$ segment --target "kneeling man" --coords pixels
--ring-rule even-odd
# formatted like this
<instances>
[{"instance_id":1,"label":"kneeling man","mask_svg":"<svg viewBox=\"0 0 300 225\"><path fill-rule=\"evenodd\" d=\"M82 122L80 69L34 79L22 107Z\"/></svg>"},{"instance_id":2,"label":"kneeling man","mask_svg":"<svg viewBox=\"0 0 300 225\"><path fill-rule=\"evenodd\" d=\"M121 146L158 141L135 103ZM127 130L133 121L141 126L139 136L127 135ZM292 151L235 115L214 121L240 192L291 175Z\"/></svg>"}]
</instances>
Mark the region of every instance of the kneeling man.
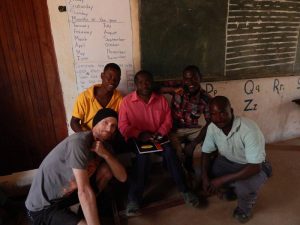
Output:
<instances>
[{"instance_id":1,"label":"kneeling man","mask_svg":"<svg viewBox=\"0 0 300 225\"><path fill-rule=\"evenodd\" d=\"M65 224L74 225L80 224L81 225L99 225L101 221L99 220L95 194L90 182L95 183L99 191L103 190L107 182L114 176L121 182L125 182L128 177L124 168L112 154L109 142L113 136L117 128L118 115L113 109L105 108L98 111L93 120L93 126L92 131L81 132L73 134L57 145L45 158L39 168L31 186L27 199L25 203L28 211L28 215L33 224L61 225ZM76 199L79 200L84 216L83 218L70 210L68 207L76 203Z\"/></svg>"},{"instance_id":2,"label":"kneeling man","mask_svg":"<svg viewBox=\"0 0 300 225\"><path fill-rule=\"evenodd\" d=\"M210 102L209 106L211 119L212 123L208 127L207 133L202 148L202 178L203 190L211 194L219 192L225 189L234 191L231 195L236 194L238 202L236 208L233 213L234 218L243 223L249 220L252 214L252 210L256 200L259 189L267 179L267 175L270 172L266 166L265 161L265 142L264 137L258 126L252 121L242 117L234 116L229 100L223 96L216 96ZM218 152L218 156L214 159L213 154Z\"/></svg>"}]
</instances>

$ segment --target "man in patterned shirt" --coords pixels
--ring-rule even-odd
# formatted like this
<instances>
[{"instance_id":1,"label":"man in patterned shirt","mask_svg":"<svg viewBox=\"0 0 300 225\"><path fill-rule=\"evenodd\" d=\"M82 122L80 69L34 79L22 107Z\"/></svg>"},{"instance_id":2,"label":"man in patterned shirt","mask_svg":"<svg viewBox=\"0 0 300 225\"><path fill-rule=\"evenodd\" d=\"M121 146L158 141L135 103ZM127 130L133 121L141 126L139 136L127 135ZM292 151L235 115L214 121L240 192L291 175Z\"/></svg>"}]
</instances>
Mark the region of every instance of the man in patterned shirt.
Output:
<instances>
[{"instance_id":1,"label":"man in patterned shirt","mask_svg":"<svg viewBox=\"0 0 300 225\"><path fill-rule=\"evenodd\" d=\"M189 65L183 71L182 87L173 91L172 95L171 106L173 121L173 130L170 135L170 139L174 148L188 171L193 170L192 165L193 154L195 149L199 152L201 152L201 145L205 137L207 127L210 122L208 103L211 97L206 91L201 88L200 83L202 79L202 75L198 67L194 65ZM201 126L198 121L201 115L203 114L207 124ZM186 143L183 149L182 143Z\"/></svg>"}]
</instances>

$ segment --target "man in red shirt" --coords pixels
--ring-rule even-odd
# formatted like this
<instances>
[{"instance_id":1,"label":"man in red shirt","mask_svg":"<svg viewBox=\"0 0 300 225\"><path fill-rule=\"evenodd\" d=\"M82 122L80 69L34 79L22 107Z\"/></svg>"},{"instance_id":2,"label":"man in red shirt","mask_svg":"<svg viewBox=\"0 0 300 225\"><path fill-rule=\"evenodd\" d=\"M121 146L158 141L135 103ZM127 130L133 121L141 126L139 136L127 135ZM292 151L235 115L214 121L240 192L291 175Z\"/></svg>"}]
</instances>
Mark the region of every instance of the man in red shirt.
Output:
<instances>
[{"instance_id":1,"label":"man in red shirt","mask_svg":"<svg viewBox=\"0 0 300 225\"><path fill-rule=\"evenodd\" d=\"M136 91L129 94L124 98L121 104L119 114L119 127L120 131L127 141L131 139L135 139L141 142L146 142L154 139L160 136L166 136L170 132L172 125L172 121L171 112L167 101L164 96L157 94L153 92L153 77L148 71L139 71L135 76L134 80L136 87ZM129 184L128 203L126 211L127 216L133 216L138 213L141 203L147 177L151 166L150 159L150 154L141 154L137 153L137 161ZM182 192L184 199L186 203L195 207L199 206L199 198L189 191L185 182L184 175L175 151L171 147L169 143L162 144L163 150L161 153L174 180L180 192Z\"/></svg>"}]
</instances>

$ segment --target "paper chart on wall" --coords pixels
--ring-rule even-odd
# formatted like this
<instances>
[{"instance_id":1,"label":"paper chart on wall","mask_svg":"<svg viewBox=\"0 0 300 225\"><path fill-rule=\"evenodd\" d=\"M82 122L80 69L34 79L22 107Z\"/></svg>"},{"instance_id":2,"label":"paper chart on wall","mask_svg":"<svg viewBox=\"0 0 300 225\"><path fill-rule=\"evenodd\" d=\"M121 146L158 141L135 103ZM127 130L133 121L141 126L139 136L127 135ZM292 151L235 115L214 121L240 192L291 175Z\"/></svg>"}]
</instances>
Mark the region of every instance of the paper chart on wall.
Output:
<instances>
[{"instance_id":1,"label":"paper chart on wall","mask_svg":"<svg viewBox=\"0 0 300 225\"><path fill-rule=\"evenodd\" d=\"M129 0L67 0L67 9L69 18L69 22L72 39L75 72L77 81L77 91L81 92L93 84L101 82L100 74L107 63L113 62L120 65L122 73L122 79L119 86L120 90L125 93L133 89L133 71L132 48L132 35L130 11L130 5Z\"/></svg>"}]
</instances>

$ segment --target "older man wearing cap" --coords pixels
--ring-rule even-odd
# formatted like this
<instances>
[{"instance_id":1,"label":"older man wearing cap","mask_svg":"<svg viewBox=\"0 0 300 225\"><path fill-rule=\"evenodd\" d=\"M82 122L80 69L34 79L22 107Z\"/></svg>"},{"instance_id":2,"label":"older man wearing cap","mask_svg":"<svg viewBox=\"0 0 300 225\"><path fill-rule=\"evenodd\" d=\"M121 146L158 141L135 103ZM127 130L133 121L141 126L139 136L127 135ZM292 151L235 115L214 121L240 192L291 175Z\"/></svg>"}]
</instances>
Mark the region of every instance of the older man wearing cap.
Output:
<instances>
[{"instance_id":1,"label":"older man wearing cap","mask_svg":"<svg viewBox=\"0 0 300 225\"><path fill-rule=\"evenodd\" d=\"M108 180L115 176L120 182L125 182L128 177L124 168L112 154L109 142L117 129L118 114L112 109L105 108L98 111L93 120L93 127L91 131L82 132L76 133L68 137L56 146L45 158L39 168L31 186L25 205L28 211L28 215L33 225L42 224L51 224L55 225L64 224L72 225L81 224L96 225L100 224L100 220L98 216L95 194L90 182L90 177L94 177L98 188L100 192L106 184ZM70 210L68 207L75 203L77 199L81 205L84 216L84 219Z\"/></svg>"}]
</instances>

